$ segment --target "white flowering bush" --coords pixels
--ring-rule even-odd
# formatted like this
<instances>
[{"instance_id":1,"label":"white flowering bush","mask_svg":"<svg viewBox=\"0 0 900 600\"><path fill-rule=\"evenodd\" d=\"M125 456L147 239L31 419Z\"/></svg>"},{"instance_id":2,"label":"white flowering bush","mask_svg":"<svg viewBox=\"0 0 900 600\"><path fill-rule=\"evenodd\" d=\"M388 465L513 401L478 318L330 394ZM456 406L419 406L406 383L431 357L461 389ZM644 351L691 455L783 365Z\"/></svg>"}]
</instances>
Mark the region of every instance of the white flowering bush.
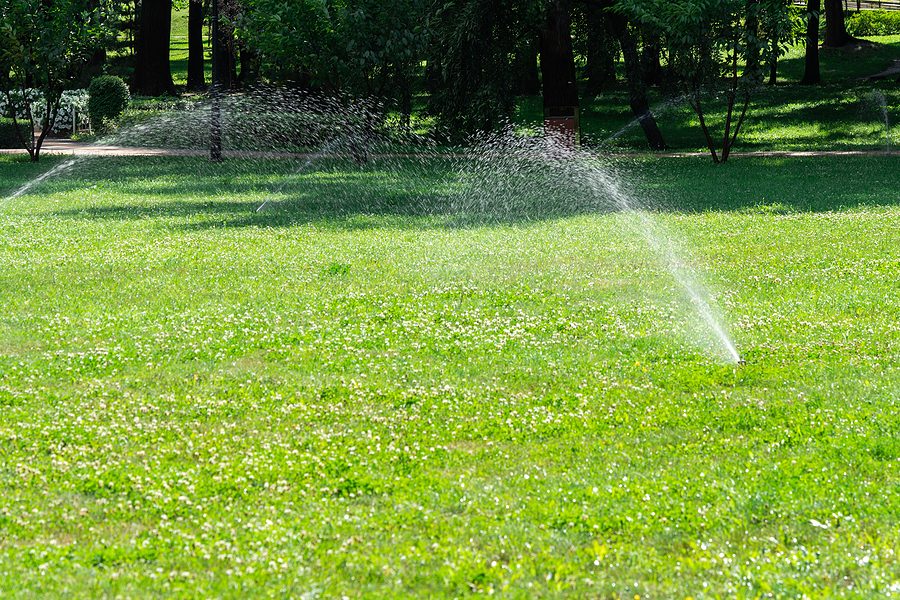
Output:
<instances>
[{"instance_id":1,"label":"white flowering bush","mask_svg":"<svg viewBox=\"0 0 900 600\"><path fill-rule=\"evenodd\" d=\"M62 91L60 106L58 113L51 129L54 134L89 126L87 107L89 97L86 89ZM14 116L18 119L27 119L22 100L28 100L33 118L42 120L46 109L45 99L40 90L32 89L27 89L24 94L17 90L10 93L14 104L20 107ZM12 108L5 94L1 94L0 99L0 117L12 118Z\"/></svg>"}]
</instances>

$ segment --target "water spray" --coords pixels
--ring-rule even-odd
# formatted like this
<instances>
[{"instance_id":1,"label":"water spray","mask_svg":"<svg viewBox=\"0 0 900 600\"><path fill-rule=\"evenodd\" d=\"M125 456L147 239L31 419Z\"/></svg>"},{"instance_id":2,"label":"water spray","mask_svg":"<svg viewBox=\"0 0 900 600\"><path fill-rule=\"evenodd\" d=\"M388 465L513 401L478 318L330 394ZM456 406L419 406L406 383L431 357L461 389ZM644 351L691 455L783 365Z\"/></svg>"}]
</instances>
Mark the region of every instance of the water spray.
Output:
<instances>
[{"instance_id":1,"label":"water spray","mask_svg":"<svg viewBox=\"0 0 900 600\"><path fill-rule=\"evenodd\" d=\"M876 89L871 94L881 111L885 126L886 150L886 154L890 155L891 151L890 146L890 127L888 109L886 100L882 92Z\"/></svg>"},{"instance_id":2,"label":"water spray","mask_svg":"<svg viewBox=\"0 0 900 600\"><path fill-rule=\"evenodd\" d=\"M56 166L22 186L9 196L0 202L0 204L10 201L22 195L41 182L50 177L63 173L72 167L80 158L74 158Z\"/></svg>"},{"instance_id":3,"label":"water spray","mask_svg":"<svg viewBox=\"0 0 900 600\"><path fill-rule=\"evenodd\" d=\"M337 138L333 140L323 148L309 158L303 163L272 192L269 199L265 200L254 212L258 213L263 210L269 203L273 199L271 197L277 194L291 181L295 178L317 159L329 152L340 143L346 140L346 136L342 138Z\"/></svg>"}]
</instances>

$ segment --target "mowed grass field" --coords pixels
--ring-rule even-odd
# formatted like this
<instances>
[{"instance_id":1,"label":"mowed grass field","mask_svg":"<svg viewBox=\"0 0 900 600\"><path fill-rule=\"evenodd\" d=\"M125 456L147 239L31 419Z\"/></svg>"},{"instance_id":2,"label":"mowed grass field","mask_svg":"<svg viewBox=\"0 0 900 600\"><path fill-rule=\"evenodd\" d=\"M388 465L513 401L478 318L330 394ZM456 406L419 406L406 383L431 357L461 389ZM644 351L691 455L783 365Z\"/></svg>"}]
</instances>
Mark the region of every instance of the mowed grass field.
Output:
<instances>
[{"instance_id":1,"label":"mowed grass field","mask_svg":"<svg viewBox=\"0 0 900 600\"><path fill-rule=\"evenodd\" d=\"M639 213L618 210L603 198L609 187L588 186L599 199L591 206L580 182L504 173L482 186L457 162L372 159L366 166L322 158L273 193L299 166L291 160L229 161L218 167L198 158L82 158L43 157L37 166L7 155L0 160L0 590L2 598L458 598L481 595L508 598L872 598L900 596L900 180L895 157L740 158L716 168L707 158L618 160L596 170L624 190ZM671 236L673 252L697 274L745 362L727 363L642 230L648 221ZM10 194L53 167L61 169L15 198Z\"/></svg>"}]
</instances>

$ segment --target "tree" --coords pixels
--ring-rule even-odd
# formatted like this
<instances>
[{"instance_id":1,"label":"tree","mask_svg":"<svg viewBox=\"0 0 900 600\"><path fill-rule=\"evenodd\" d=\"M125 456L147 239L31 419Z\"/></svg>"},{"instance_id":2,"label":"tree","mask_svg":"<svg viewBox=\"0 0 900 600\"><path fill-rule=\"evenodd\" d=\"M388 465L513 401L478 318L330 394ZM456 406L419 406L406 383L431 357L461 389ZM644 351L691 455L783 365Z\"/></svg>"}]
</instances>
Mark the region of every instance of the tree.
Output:
<instances>
[{"instance_id":1,"label":"tree","mask_svg":"<svg viewBox=\"0 0 900 600\"><path fill-rule=\"evenodd\" d=\"M615 82L615 60L619 52L619 45L608 19L598 5L584 2L573 5L573 42L576 55L586 57L582 77L585 81L585 93L589 95L599 94L605 86Z\"/></svg>"},{"instance_id":2,"label":"tree","mask_svg":"<svg viewBox=\"0 0 900 600\"><path fill-rule=\"evenodd\" d=\"M0 0L0 84L7 101L18 137L34 163L39 160L41 145L55 122L59 109L61 95L69 78L73 77L99 46L102 38L101 11L88 0ZM36 114L31 104L34 89L43 97L43 103L36 104L40 112ZM39 126L41 131L35 139L35 131Z\"/></svg>"},{"instance_id":3,"label":"tree","mask_svg":"<svg viewBox=\"0 0 900 600\"><path fill-rule=\"evenodd\" d=\"M844 9L842 0L824 0L824 7L826 23L826 30L823 45L827 47L842 47L860 40L850 35L847 31L844 16Z\"/></svg>"},{"instance_id":4,"label":"tree","mask_svg":"<svg viewBox=\"0 0 900 600\"><path fill-rule=\"evenodd\" d=\"M607 12L610 21L612 30L616 32L622 50L629 93L629 105L648 141L651 150L664 150L669 147L665 142L649 104L647 93L648 82L645 67L650 63L642 57L639 44L639 33L636 28L630 25L624 11L620 10ZM614 5L611 0L607 4L611 9Z\"/></svg>"},{"instance_id":5,"label":"tree","mask_svg":"<svg viewBox=\"0 0 900 600\"><path fill-rule=\"evenodd\" d=\"M211 35L216 35L218 39L219 59L218 72L219 80L213 83L225 90L237 89L238 85L236 31L234 22L242 12L240 0L219 0L218 5L219 17L216 31L211 31Z\"/></svg>"},{"instance_id":6,"label":"tree","mask_svg":"<svg viewBox=\"0 0 900 600\"><path fill-rule=\"evenodd\" d=\"M246 0L244 12L231 18L240 39L256 54L262 73L275 80L305 82L338 97L376 99L380 102L411 105L411 81L422 57L427 36L427 0L300 0L291 4L280 0Z\"/></svg>"},{"instance_id":7,"label":"tree","mask_svg":"<svg viewBox=\"0 0 900 600\"><path fill-rule=\"evenodd\" d=\"M772 57L782 51L780 46L759 36L759 30L766 27L764 21L775 18L781 19L789 8L782 0L627 0L619 0L616 10L630 15L633 20L654 30L665 38L669 53L669 68L676 83L690 105L698 115L700 126L714 162L726 162L737 138L747 112L752 91L762 80L761 64L770 64ZM704 104L710 98L709 89L722 94L726 102L724 126L720 155L707 122Z\"/></svg>"},{"instance_id":8,"label":"tree","mask_svg":"<svg viewBox=\"0 0 900 600\"><path fill-rule=\"evenodd\" d=\"M539 66L539 47L540 41L537 36L529 35L523 35L518 42L513 52L513 60L512 65L514 76L514 93L518 95L537 95L541 93L541 84Z\"/></svg>"},{"instance_id":9,"label":"tree","mask_svg":"<svg viewBox=\"0 0 900 600\"><path fill-rule=\"evenodd\" d=\"M571 23L569 15L569 0L551 0L546 5L544 24L540 32L540 62L543 90L543 102L545 110L554 107L578 107L578 101L575 63L572 46Z\"/></svg>"},{"instance_id":10,"label":"tree","mask_svg":"<svg viewBox=\"0 0 900 600\"><path fill-rule=\"evenodd\" d=\"M171 73L169 58L172 0L142 0L138 36L136 46L134 72L131 85L133 93L148 96L157 96L176 93Z\"/></svg>"},{"instance_id":11,"label":"tree","mask_svg":"<svg viewBox=\"0 0 900 600\"><path fill-rule=\"evenodd\" d=\"M821 79L818 51L818 42L820 9L821 7L820 0L808 0L805 16L807 22L805 56L805 66L804 75L800 83L803 85L814 85L819 83Z\"/></svg>"},{"instance_id":12,"label":"tree","mask_svg":"<svg viewBox=\"0 0 900 600\"><path fill-rule=\"evenodd\" d=\"M426 85L430 93L429 111L437 116L439 127L452 137L458 138L472 132L489 131L505 121L512 113L515 103L514 93L519 87L516 59L516 50L532 56L533 49L520 45L518 40L538 38L542 14L538 3L513 0L461 0L447 3L437 11L433 24L432 44L428 47Z\"/></svg>"},{"instance_id":13,"label":"tree","mask_svg":"<svg viewBox=\"0 0 900 600\"><path fill-rule=\"evenodd\" d=\"M203 0L189 0L188 7L188 58L186 87L190 90L202 89L205 84L204 61L203 26Z\"/></svg>"},{"instance_id":14,"label":"tree","mask_svg":"<svg viewBox=\"0 0 900 600\"><path fill-rule=\"evenodd\" d=\"M784 53L782 49L790 46L805 38L805 19L797 16L793 9L793 0L763 0L761 9L766 18L762 19L758 26L759 36L771 45L771 50L768 54L769 79L768 84L776 85L778 60Z\"/></svg>"}]
</instances>

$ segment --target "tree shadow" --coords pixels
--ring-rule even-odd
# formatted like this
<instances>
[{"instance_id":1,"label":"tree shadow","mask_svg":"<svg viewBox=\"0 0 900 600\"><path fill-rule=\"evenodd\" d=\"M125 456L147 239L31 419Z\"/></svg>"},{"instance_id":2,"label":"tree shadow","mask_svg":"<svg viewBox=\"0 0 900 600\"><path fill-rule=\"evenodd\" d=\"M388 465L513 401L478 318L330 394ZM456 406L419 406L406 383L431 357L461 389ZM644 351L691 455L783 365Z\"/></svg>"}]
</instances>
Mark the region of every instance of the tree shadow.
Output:
<instances>
[{"instance_id":1,"label":"tree shadow","mask_svg":"<svg viewBox=\"0 0 900 600\"><path fill-rule=\"evenodd\" d=\"M608 189L586 180L595 174L584 169L572 169L562 161L522 155L485 157L376 157L360 166L345 158L322 158L307 166L303 160L232 160L228 166L215 166L196 158L182 157L138 161L120 160L97 164L103 168L92 175L83 170L69 179L44 186L36 195L79 192L88 198L70 207L53 211L55 217L116 220L156 219L170 226L191 229L223 227L289 227L308 222L330 227L352 229L383 227L408 228L461 228L496 224L513 225L612 210L617 206ZM98 193L99 202L90 200L94 187L110 189L115 197L140 198L136 201L102 202L103 193ZM114 182L102 182L103 172L115 172Z\"/></svg>"},{"instance_id":2,"label":"tree shadow","mask_svg":"<svg viewBox=\"0 0 900 600\"><path fill-rule=\"evenodd\" d=\"M667 210L689 213L706 212L744 212L773 214L828 213L871 207L888 207L900 205L900 176L896 167L898 156L881 154L855 155L824 154L819 156L776 155L772 156L733 157L727 164L712 166L706 161L691 159L678 159L678 178L653 177L652 189L666 199ZM659 164L672 164L661 160Z\"/></svg>"},{"instance_id":3,"label":"tree shadow","mask_svg":"<svg viewBox=\"0 0 900 600\"><path fill-rule=\"evenodd\" d=\"M287 228L309 223L322 227L352 230L382 228L416 229L526 226L536 222L635 209L679 213L743 211L780 212L829 212L868 206L894 206L900 203L900 176L895 156L734 157L726 165L714 165L708 157L581 157L427 157L385 157L360 166L347 159L328 158L302 169L299 160L275 159L230 162L225 168L196 157L102 158L53 182L43 182L28 194L49 199L57 193L70 196L65 207L27 210L60 218L92 220L154 220L162 227L193 230L227 227Z\"/></svg>"}]
</instances>

